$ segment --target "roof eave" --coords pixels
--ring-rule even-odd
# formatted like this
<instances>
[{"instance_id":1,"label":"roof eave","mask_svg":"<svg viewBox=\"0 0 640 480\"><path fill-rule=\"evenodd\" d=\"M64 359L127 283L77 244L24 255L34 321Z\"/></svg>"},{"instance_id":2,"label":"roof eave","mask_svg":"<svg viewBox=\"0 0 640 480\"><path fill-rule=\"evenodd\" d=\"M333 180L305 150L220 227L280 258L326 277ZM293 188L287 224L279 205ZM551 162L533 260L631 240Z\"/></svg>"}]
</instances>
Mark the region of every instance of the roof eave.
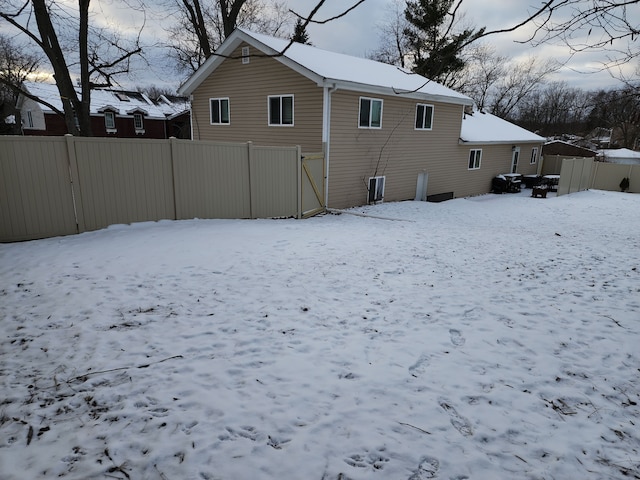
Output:
<instances>
[{"instance_id":1,"label":"roof eave","mask_svg":"<svg viewBox=\"0 0 640 480\"><path fill-rule=\"evenodd\" d=\"M523 139L501 140L467 140L460 138L458 143L461 145L500 145L527 144L541 144L545 141L542 139L538 140L534 139Z\"/></svg>"},{"instance_id":2,"label":"roof eave","mask_svg":"<svg viewBox=\"0 0 640 480\"><path fill-rule=\"evenodd\" d=\"M469 98L432 94L418 91L406 92L389 87L358 83L338 79L326 78L322 86L336 87L340 90L345 90L355 92L382 95L426 101L438 102L462 105L473 105L473 100Z\"/></svg>"}]
</instances>

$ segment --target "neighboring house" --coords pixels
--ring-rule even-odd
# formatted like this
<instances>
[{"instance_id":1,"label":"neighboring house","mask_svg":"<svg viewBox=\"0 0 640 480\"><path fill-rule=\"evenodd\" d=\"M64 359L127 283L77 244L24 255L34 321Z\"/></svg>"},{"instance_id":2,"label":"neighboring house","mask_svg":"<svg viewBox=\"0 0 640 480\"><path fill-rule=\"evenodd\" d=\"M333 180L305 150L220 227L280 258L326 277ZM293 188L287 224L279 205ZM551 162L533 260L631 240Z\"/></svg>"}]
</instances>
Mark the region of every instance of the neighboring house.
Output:
<instances>
[{"instance_id":1,"label":"neighboring house","mask_svg":"<svg viewBox=\"0 0 640 480\"><path fill-rule=\"evenodd\" d=\"M117 90L92 90L90 112L93 135L98 137L141 138L167 138L174 136L181 138L190 138L189 115L188 100L176 97L172 100L164 96L154 102L143 93ZM18 105L22 120L22 131L24 135L63 135L68 133L64 118L45 105L37 102L25 96L19 96ZM25 82L24 87L30 93L62 110L62 104L57 86L52 84Z\"/></svg>"},{"instance_id":2,"label":"neighboring house","mask_svg":"<svg viewBox=\"0 0 640 480\"><path fill-rule=\"evenodd\" d=\"M597 152L594 150L575 145L565 141L557 140L547 142L543 145L542 152L542 156L552 156L556 155L568 158L589 157L593 157L597 156Z\"/></svg>"},{"instance_id":3,"label":"neighboring house","mask_svg":"<svg viewBox=\"0 0 640 480\"><path fill-rule=\"evenodd\" d=\"M382 200L459 197L490 192L492 178L500 173L536 174L542 138L488 114L463 115L474 104L470 98L404 69L366 59L343 55L296 43L281 53L290 42L237 28L225 41L218 50L179 90L179 94L192 97L192 138L196 140L249 141L262 145L300 145L303 155L324 152L326 167L326 200L329 207L344 208Z\"/></svg>"},{"instance_id":4,"label":"neighboring house","mask_svg":"<svg viewBox=\"0 0 640 480\"><path fill-rule=\"evenodd\" d=\"M594 150L560 140L553 140L544 144L542 148L542 157L543 157L541 174L545 175L554 174L560 174L563 160L568 159L590 157L596 158L597 152Z\"/></svg>"},{"instance_id":5,"label":"neighboring house","mask_svg":"<svg viewBox=\"0 0 640 480\"><path fill-rule=\"evenodd\" d=\"M621 149L605 149L598 152L600 157L602 161L610 163L624 164L631 165L640 165L640 152L635 151L628 149L623 148Z\"/></svg>"}]
</instances>

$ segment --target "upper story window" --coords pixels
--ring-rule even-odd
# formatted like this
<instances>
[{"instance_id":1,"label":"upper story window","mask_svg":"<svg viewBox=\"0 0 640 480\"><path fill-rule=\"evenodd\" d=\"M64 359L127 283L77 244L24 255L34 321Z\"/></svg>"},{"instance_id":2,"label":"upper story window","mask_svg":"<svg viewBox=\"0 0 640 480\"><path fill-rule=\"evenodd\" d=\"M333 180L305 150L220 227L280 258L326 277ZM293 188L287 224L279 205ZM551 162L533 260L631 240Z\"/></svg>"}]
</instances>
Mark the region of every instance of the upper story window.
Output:
<instances>
[{"instance_id":1,"label":"upper story window","mask_svg":"<svg viewBox=\"0 0 640 480\"><path fill-rule=\"evenodd\" d=\"M105 126L108 132L115 131L116 129L115 116L115 112L111 111L105 111L104 115L105 121Z\"/></svg>"},{"instance_id":2,"label":"upper story window","mask_svg":"<svg viewBox=\"0 0 640 480\"><path fill-rule=\"evenodd\" d=\"M532 150L531 158L530 160L530 164L534 164L537 162L538 152L538 147L534 147Z\"/></svg>"},{"instance_id":3,"label":"upper story window","mask_svg":"<svg viewBox=\"0 0 640 480\"><path fill-rule=\"evenodd\" d=\"M241 52L242 64L249 64L250 62L250 50L248 46L244 46L246 47L242 47Z\"/></svg>"},{"instance_id":4,"label":"upper story window","mask_svg":"<svg viewBox=\"0 0 640 480\"><path fill-rule=\"evenodd\" d=\"M229 98L211 98L210 101L210 116L211 124L219 124L226 125L230 124L230 117Z\"/></svg>"},{"instance_id":5,"label":"upper story window","mask_svg":"<svg viewBox=\"0 0 640 480\"><path fill-rule=\"evenodd\" d=\"M415 129L422 130L432 130L433 116L434 109L433 105L423 104L417 104L416 109Z\"/></svg>"},{"instance_id":6,"label":"upper story window","mask_svg":"<svg viewBox=\"0 0 640 480\"><path fill-rule=\"evenodd\" d=\"M294 126L294 95L283 95L281 96L268 96L269 124L271 126Z\"/></svg>"},{"instance_id":7,"label":"upper story window","mask_svg":"<svg viewBox=\"0 0 640 480\"><path fill-rule=\"evenodd\" d=\"M32 112L33 111L29 110L27 112L27 126L31 128L35 127L34 126L34 123L33 119Z\"/></svg>"},{"instance_id":8,"label":"upper story window","mask_svg":"<svg viewBox=\"0 0 640 480\"><path fill-rule=\"evenodd\" d=\"M381 128L382 122L382 113L383 101L379 99L360 97L359 122L359 128Z\"/></svg>"},{"instance_id":9,"label":"upper story window","mask_svg":"<svg viewBox=\"0 0 640 480\"><path fill-rule=\"evenodd\" d=\"M469 158L468 169L472 170L475 169L479 169L481 165L482 150L480 149L474 149L470 150Z\"/></svg>"},{"instance_id":10,"label":"upper story window","mask_svg":"<svg viewBox=\"0 0 640 480\"><path fill-rule=\"evenodd\" d=\"M134 127L137 132L140 131L144 131L143 114L141 113L134 113L133 115L134 123Z\"/></svg>"}]
</instances>

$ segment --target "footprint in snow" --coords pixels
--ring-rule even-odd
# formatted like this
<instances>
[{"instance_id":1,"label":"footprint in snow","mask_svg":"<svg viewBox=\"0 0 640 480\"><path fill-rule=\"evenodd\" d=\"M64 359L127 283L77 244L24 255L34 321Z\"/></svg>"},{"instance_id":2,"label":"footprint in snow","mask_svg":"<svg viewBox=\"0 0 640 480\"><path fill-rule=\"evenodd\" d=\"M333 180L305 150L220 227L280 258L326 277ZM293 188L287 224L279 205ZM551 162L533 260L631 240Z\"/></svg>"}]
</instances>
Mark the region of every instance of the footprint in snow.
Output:
<instances>
[{"instance_id":1,"label":"footprint in snow","mask_svg":"<svg viewBox=\"0 0 640 480\"><path fill-rule=\"evenodd\" d=\"M469 436L473 435L472 427L469 420L459 414L455 408L446 401L441 399L438 404L447 412L450 417L450 421L453 426L464 436Z\"/></svg>"},{"instance_id":2,"label":"footprint in snow","mask_svg":"<svg viewBox=\"0 0 640 480\"><path fill-rule=\"evenodd\" d=\"M429 356L426 354L422 354L414 364L409 367L409 372L412 376L416 377L425 372L428 366L429 362Z\"/></svg>"},{"instance_id":3,"label":"footprint in snow","mask_svg":"<svg viewBox=\"0 0 640 480\"><path fill-rule=\"evenodd\" d=\"M457 347L461 346L465 344L466 340L462 335L462 334L459 330L455 329L450 329L449 331L451 343L455 346Z\"/></svg>"},{"instance_id":4,"label":"footprint in snow","mask_svg":"<svg viewBox=\"0 0 640 480\"><path fill-rule=\"evenodd\" d=\"M439 462L436 458L430 457L424 457L421 461L418 468L408 480L423 480L427 479L436 478L439 467Z\"/></svg>"}]
</instances>

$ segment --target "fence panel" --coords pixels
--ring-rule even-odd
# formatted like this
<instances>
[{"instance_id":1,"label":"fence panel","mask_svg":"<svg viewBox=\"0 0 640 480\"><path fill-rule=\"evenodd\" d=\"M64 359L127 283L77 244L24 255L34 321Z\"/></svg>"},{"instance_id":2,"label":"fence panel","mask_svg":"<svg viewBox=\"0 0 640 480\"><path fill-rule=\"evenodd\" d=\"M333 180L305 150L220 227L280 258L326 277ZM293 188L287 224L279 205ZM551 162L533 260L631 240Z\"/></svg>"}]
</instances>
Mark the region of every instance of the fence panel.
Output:
<instances>
[{"instance_id":1,"label":"fence panel","mask_svg":"<svg viewBox=\"0 0 640 480\"><path fill-rule=\"evenodd\" d=\"M156 140L67 137L0 137L0 241L5 242L49 237L99 229L109 225L166 219L213 218L256 218L301 216L300 147L255 147L251 143L229 144L183 140Z\"/></svg>"},{"instance_id":2,"label":"fence panel","mask_svg":"<svg viewBox=\"0 0 640 480\"><path fill-rule=\"evenodd\" d=\"M630 186L629 191L635 193L640 193L640 166L597 162L596 171L592 188L597 189L613 191L620 191L620 184L623 178L628 177L630 180Z\"/></svg>"},{"instance_id":3,"label":"fence panel","mask_svg":"<svg viewBox=\"0 0 640 480\"><path fill-rule=\"evenodd\" d=\"M164 140L76 138L74 143L79 179L79 188L75 195L80 195L82 204L83 228L88 231L99 229L110 225L175 218L170 148Z\"/></svg>"},{"instance_id":4,"label":"fence panel","mask_svg":"<svg viewBox=\"0 0 640 480\"><path fill-rule=\"evenodd\" d=\"M251 148L251 203L252 217L257 218L288 217L300 217L300 208L299 191L300 185L298 168L300 155L297 147L260 147L256 146Z\"/></svg>"},{"instance_id":5,"label":"fence panel","mask_svg":"<svg viewBox=\"0 0 640 480\"><path fill-rule=\"evenodd\" d=\"M251 218L250 186L249 181L249 144L214 144L207 142L180 140L172 140L174 156L174 183L176 195L176 219L205 218Z\"/></svg>"},{"instance_id":6,"label":"fence panel","mask_svg":"<svg viewBox=\"0 0 640 480\"><path fill-rule=\"evenodd\" d=\"M562 167L560 171L560 179L558 184L557 193L558 196L570 193L573 193L590 188L590 184L592 175L592 171L594 162L592 158L583 157L581 158L564 159L562 163Z\"/></svg>"},{"instance_id":7,"label":"fence panel","mask_svg":"<svg viewBox=\"0 0 640 480\"><path fill-rule=\"evenodd\" d=\"M42 138L30 137L29 142L20 137L4 137L0 146L0 241L16 241L36 239L78 233L71 187L66 143L64 138Z\"/></svg>"}]
</instances>

